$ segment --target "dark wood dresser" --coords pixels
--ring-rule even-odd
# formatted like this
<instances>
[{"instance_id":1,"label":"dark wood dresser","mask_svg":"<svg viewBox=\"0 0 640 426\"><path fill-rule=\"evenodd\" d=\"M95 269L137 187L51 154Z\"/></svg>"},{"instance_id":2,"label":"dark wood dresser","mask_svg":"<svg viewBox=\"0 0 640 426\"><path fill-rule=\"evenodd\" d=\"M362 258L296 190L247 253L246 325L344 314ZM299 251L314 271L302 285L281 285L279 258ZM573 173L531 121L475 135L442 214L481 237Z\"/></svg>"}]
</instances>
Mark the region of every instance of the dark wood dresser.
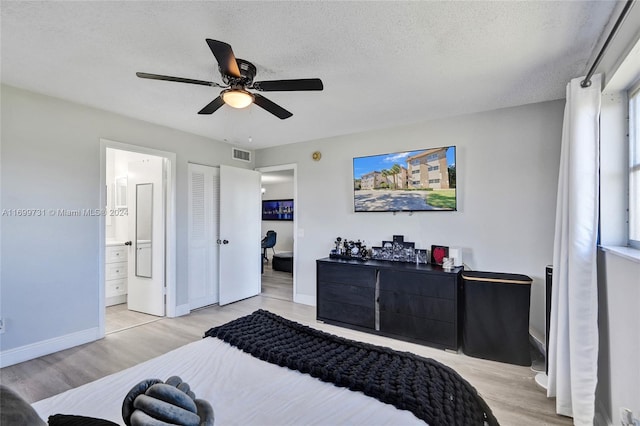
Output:
<instances>
[{"instance_id":1,"label":"dark wood dresser","mask_svg":"<svg viewBox=\"0 0 640 426\"><path fill-rule=\"evenodd\" d=\"M317 319L323 322L441 348L457 351L461 334L462 268L457 268L447 271L436 265L380 261L365 261L324 258L317 260Z\"/></svg>"}]
</instances>

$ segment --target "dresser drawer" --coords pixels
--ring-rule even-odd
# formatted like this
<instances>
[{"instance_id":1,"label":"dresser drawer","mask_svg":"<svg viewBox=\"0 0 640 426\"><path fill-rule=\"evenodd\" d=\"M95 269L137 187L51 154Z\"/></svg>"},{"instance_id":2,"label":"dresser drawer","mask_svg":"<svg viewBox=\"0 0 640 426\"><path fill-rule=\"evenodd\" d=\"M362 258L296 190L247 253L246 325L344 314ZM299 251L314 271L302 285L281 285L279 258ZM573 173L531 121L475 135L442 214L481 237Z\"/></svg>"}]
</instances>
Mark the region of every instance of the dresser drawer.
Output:
<instances>
[{"instance_id":1,"label":"dresser drawer","mask_svg":"<svg viewBox=\"0 0 640 426\"><path fill-rule=\"evenodd\" d=\"M376 268L350 265L331 264L319 262L317 265L317 280L319 281L336 283L364 287L375 288L376 278Z\"/></svg>"},{"instance_id":2,"label":"dresser drawer","mask_svg":"<svg viewBox=\"0 0 640 426\"><path fill-rule=\"evenodd\" d=\"M344 303L354 305L366 307L370 308L374 306L375 300L375 289L371 288L361 287L344 284L339 284L320 282L318 285L318 297L321 302L327 301Z\"/></svg>"},{"instance_id":3,"label":"dresser drawer","mask_svg":"<svg viewBox=\"0 0 640 426\"><path fill-rule=\"evenodd\" d=\"M380 275L380 290L401 293L408 295L413 295L431 297L445 299L455 299L456 293L457 276L445 274L433 274L391 270L381 270Z\"/></svg>"},{"instance_id":4,"label":"dresser drawer","mask_svg":"<svg viewBox=\"0 0 640 426\"><path fill-rule=\"evenodd\" d=\"M111 263L105 265L105 280L111 280L116 279L127 278L127 272L128 266L127 268L128 262L120 262L118 263Z\"/></svg>"},{"instance_id":5,"label":"dresser drawer","mask_svg":"<svg viewBox=\"0 0 640 426\"><path fill-rule=\"evenodd\" d=\"M380 312L380 330L385 333L389 333L408 338L436 344L455 350L457 350L458 344L456 330L454 323L432 320L401 314L385 312Z\"/></svg>"},{"instance_id":6,"label":"dresser drawer","mask_svg":"<svg viewBox=\"0 0 640 426\"><path fill-rule=\"evenodd\" d=\"M107 246L105 252L105 263L126 262L128 254L128 246Z\"/></svg>"},{"instance_id":7,"label":"dresser drawer","mask_svg":"<svg viewBox=\"0 0 640 426\"><path fill-rule=\"evenodd\" d=\"M379 303L380 311L389 313L406 315L426 319L431 319L446 322L455 323L457 311L454 300L444 298L436 298L419 296L412 294L404 293L397 291L387 291L381 290L379 296Z\"/></svg>"},{"instance_id":8,"label":"dresser drawer","mask_svg":"<svg viewBox=\"0 0 640 426\"><path fill-rule=\"evenodd\" d=\"M331 301L323 301L322 303L318 303L317 310L317 317L322 320L335 321L373 329L375 326L375 310L373 307L369 308L361 306Z\"/></svg>"},{"instance_id":9,"label":"dresser drawer","mask_svg":"<svg viewBox=\"0 0 640 426\"><path fill-rule=\"evenodd\" d=\"M127 279L118 279L116 280L109 280L105 282L105 297L112 297L125 294L127 293Z\"/></svg>"}]
</instances>

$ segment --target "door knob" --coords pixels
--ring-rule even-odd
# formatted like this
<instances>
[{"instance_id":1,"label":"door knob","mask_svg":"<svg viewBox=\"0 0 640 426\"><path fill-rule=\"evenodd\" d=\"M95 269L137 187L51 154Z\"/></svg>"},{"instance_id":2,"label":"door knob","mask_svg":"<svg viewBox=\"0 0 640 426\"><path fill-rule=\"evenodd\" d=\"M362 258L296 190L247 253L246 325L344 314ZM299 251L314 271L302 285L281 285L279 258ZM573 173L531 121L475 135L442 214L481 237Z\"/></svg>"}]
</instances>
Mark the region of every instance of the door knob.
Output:
<instances>
[{"instance_id":1,"label":"door knob","mask_svg":"<svg viewBox=\"0 0 640 426\"><path fill-rule=\"evenodd\" d=\"M132 241L128 241L124 243L124 245L129 246L133 245L132 244Z\"/></svg>"},{"instance_id":2,"label":"door knob","mask_svg":"<svg viewBox=\"0 0 640 426\"><path fill-rule=\"evenodd\" d=\"M224 244L228 244L229 242L229 241L225 239L221 242Z\"/></svg>"}]
</instances>

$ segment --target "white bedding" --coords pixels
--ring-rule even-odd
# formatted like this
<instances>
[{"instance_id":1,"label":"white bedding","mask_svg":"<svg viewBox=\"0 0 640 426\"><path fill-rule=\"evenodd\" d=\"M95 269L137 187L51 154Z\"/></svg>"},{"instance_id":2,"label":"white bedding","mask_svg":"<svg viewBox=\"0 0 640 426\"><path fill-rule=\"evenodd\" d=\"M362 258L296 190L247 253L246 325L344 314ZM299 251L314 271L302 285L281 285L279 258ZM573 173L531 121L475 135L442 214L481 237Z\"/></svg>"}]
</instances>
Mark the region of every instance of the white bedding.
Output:
<instances>
[{"instance_id":1,"label":"white bedding","mask_svg":"<svg viewBox=\"0 0 640 426\"><path fill-rule=\"evenodd\" d=\"M425 424L408 411L399 410L391 405L383 403L360 392L355 392L326 383L305 374L259 360L215 338L205 338L128 369L32 404L40 416L46 421L49 415L62 413L102 418L124 425L121 414L122 401L129 390L140 381L152 378L164 380L176 374L190 385L198 398L208 400L214 408L216 425L389 425Z\"/></svg>"}]
</instances>

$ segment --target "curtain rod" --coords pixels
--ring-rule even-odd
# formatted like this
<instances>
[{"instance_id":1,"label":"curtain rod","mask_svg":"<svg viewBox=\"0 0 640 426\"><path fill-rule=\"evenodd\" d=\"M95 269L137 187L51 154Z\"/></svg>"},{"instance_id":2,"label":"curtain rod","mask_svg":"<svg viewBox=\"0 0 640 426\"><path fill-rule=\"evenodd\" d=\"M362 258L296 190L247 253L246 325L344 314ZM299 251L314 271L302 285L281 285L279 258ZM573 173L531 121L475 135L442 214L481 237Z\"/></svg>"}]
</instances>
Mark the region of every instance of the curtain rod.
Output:
<instances>
[{"instance_id":1,"label":"curtain rod","mask_svg":"<svg viewBox=\"0 0 640 426\"><path fill-rule=\"evenodd\" d=\"M584 80L580 83L581 87L585 88L591 86L591 78L605 53L611 40L614 38L631 7L635 0L627 0L627 1L619 17L606 40L596 58L594 63L589 70Z\"/></svg>"}]
</instances>

